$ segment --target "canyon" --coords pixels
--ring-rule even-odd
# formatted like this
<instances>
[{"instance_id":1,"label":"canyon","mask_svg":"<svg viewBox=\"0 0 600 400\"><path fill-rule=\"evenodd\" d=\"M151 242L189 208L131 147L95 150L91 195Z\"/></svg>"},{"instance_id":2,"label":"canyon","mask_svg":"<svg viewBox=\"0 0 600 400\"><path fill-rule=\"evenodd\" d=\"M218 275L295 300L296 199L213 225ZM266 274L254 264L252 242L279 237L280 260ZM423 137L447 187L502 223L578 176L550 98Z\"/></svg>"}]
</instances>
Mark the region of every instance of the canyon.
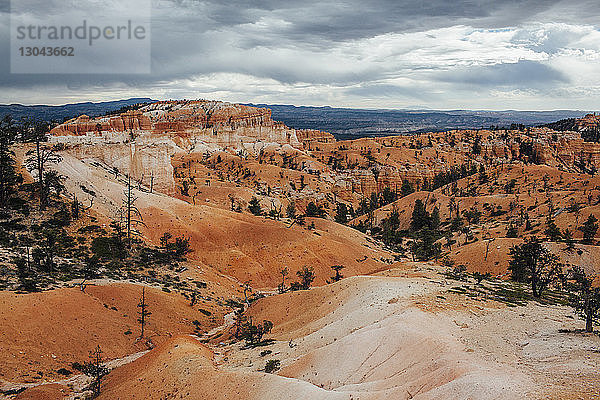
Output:
<instances>
[{"instance_id":1,"label":"canyon","mask_svg":"<svg viewBox=\"0 0 600 400\"><path fill-rule=\"evenodd\" d=\"M72 399L90 397L91 378L72 365L86 361L89 351L100 345L108 371L101 384L100 399L225 398L338 399L546 398L565 399L594 398L599 382L600 338L581 331L582 322L558 287L552 287L547 299L532 299L525 284L510 281L511 249L535 237L565 265L578 265L591 275L600 273L600 247L584 240L583 223L591 216L600 216L600 144L586 140L578 129L563 131L543 126L463 130L343 140L323 131L294 129L274 120L269 109L205 100L145 103L99 117L80 116L53 127L45 145L61 158L47 167L60 176L65 189L57 196L66 204L82 204L83 212L65 228L74 241L96 251L111 238L122 238L123 215L134 212L132 250L141 249L139 259L127 255L121 265L111 246L101 254L113 260L97 268L104 276L55 278L43 291L24 292L7 250L0 253L0 266L9 272L0 296L0 364L0 389L7 399ZM440 252L425 259L415 249L419 238L412 233L418 203L440 232L432 244ZM253 324L272 322L265 341L252 346L235 335L241 317ZM36 183L36 168L25 168L33 143L16 144L15 154L26 188ZM164 264L145 259L168 254L171 237L189 244L185 257ZM151 309L145 335L138 336L140 303ZM558 240L546 236L549 221L572 236ZM308 286L293 290L308 269L315 275ZM92 256L81 261L64 256L64 264L88 267ZM590 126L597 116L583 117L580 126Z\"/></svg>"}]
</instances>

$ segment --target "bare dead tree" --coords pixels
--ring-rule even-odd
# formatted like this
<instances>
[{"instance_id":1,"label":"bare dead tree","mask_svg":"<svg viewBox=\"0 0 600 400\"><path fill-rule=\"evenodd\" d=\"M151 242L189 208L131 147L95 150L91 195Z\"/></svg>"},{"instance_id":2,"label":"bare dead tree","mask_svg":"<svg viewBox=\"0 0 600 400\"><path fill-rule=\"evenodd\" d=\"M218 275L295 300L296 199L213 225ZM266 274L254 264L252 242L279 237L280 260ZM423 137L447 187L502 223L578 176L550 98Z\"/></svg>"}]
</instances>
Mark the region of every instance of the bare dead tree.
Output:
<instances>
[{"instance_id":1,"label":"bare dead tree","mask_svg":"<svg viewBox=\"0 0 600 400\"><path fill-rule=\"evenodd\" d=\"M108 373L108 369L103 365L102 350L98 344L95 349L91 351L89 356L90 360L86 365L86 374L93 379L90 389L92 390L92 398L96 398L100 395L102 378Z\"/></svg>"},{"instance_id":2,"label":"bare dead tree","mask_svg":"<svg viewBox=\"0 0 600 400\"><path fill-rule=\"evenodd\" d=\"M25 133L29 140L35 143L35 149L29 150L26 154L27 158L25 164L29 170L35 170L37 174L37 180L40 199L40 208L43 209L47 206L48 196L44 180L45 178L46 169L49 164L56 164L62 161L62 157L54 152L54 147L42 143L46 141L49 128L49 124L42 122L26 122L24 127Z\"/></svg>"},{"instance_id":3,"label":"bare dead tree","mask_svg":"<svg viewBox=\"0 0 600 400\"><path fill-rule=\"evenodd\" d=\"M148 304L146 303L145 296L145 288L143 288L142 295L142 296L138 305L136 306L140 308L139 312L137 313L141 316L138 318L138 322L140 322L141 326L141 333L140 338L144 338L144 334L145 326L147 322L147 319L151 313L148 309Z\"/></svg>"},{"instance_id":4,"label":"bare dead tree","mask_svg":"<svg viewBox=\"0 0 600 400\"><path fill-rule=\"evenodd\" d=\"M289 272L288 268L286 267L279 271L282 276L282 281L278 288L279 293L283 293L286 292L287 289L285 283L286 276L288 276Z\"/></svg>"},{"instance_id":5,"label":"bare dead tree","mask_svg":"<svg viewBox=\"0 0 600 400\"><path fill-rule=\"evenodd\" d=\"M138 198L133 192L133 188L131 184L131 178L129 174L128 176L127 186L125 192L125 197L123 201L123 208L125 215L125 222L127 243L128 249L131 249L133 230L134 227L141 224L145 226L142 216L139 210L136 205Z\"/></svg>"},{"instance_id":6,"label":"bare dead tree","mask_svg":"<svg viewBox=\"0 0 600 400\"><path fill-rule=\"evenodd\" d=\"M250 285L250 281L246 281L243 285L244 285L244 291L243 289L244 297L244 302L249 305L249 302L248 293L252 293L252 289Z\"/></svg>"},{"instance_id":7,"label":"bare dead tree","mask_svg":"<svg viewBox=\"0 0 600 400\"><path fill-rule=\"evenodd\" d=\"M74 219L78 219L81 214L86 211L92 208L94 200L94 198L90 196L88 198L90 205L86 207L78 199L76 195L73 195L73 200L71 203L71 213Z\"/></svg>"}]
</instances>

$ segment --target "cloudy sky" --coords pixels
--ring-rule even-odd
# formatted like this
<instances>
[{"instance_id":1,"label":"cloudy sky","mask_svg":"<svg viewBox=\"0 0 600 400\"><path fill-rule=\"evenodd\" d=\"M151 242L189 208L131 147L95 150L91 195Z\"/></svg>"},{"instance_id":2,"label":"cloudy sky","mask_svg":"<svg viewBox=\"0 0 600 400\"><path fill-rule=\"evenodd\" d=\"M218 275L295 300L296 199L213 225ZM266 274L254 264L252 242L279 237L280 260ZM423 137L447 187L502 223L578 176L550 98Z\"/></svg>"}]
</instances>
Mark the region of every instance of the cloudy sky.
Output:
<instances>
[{"instance_id":1,"label":"cloudy sky","mask_svg":"<svg viewBox=\"0 0 600 400\"><path fill-rule=\"evenodd\" d=\"M324 105L365 108L504 109L537 110L560 109L600 110L600 8L596 0L458 0L321 0L317 1L267 0L258 1L240 0L152 0L151 42L152 54L151 73L135 75L60 74L56 75L10 74L10 9L8 0L0 0L2 54L0 58L0 103L59 104L78 101L99 101L141 96L159 99L206 98L238 102L307 105ZM57 3L61 0L47 0L43 4ZM97 3L103 0L78 0ZM43 15L44 8L35 11Z\"/></svg>"}]
</instances>

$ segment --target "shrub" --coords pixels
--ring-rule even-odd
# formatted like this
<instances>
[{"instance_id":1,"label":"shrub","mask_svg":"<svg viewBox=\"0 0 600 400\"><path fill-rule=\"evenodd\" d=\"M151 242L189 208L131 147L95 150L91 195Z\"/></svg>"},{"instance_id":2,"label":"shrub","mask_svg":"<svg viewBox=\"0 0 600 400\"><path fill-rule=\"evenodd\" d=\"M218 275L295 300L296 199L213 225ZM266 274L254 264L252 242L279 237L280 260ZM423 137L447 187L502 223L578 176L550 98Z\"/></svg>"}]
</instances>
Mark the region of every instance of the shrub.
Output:
<instances>
[{"instance_id":1,"label":"shrub","mask_svg":"<svg viewBox=\"0 0 600 400\"><path fill-rule=\"evenodd\" d=\"M265 366L265 372L268 373L273 373L280 369L280 360L274 359L270 359L272 360L268 360Z\"/></svg>"},{"instance_id":2,"label":"shrub","mask_svg":"<svg viewBox=\"0 0 600 400\"><path fill-rule=\"evenodd\" d=\"M304 266L301 270L296 272L296 275L300 278L300 282L293 282L291 285L290 290L294 291L301 290L305 290L309 289L311 285L315 278L314 269L311 267Z\"/></svg>"},{"instance_id":3,"label":"shrub","mask_svg":"<svg viewBox=\"0 0 600 400\"><path fill-rule=\"evenodd\" d=\"M259 201L256 197L252 197L252 198L249 203L248 210L253 214L257 216L261 216L263 212Z\"/></svg>"},{"instance_id":4,"label":"shrub","mask_svg":"<svg viewBox=\"0 0 600 400\"><path fill-rule=\"evenodd\" d=\"M322 208L311 201L308 204L305 211L305 215L308 217L317 217L322 218L325 216L325 212Z\"/></svg>"}]
</instances>

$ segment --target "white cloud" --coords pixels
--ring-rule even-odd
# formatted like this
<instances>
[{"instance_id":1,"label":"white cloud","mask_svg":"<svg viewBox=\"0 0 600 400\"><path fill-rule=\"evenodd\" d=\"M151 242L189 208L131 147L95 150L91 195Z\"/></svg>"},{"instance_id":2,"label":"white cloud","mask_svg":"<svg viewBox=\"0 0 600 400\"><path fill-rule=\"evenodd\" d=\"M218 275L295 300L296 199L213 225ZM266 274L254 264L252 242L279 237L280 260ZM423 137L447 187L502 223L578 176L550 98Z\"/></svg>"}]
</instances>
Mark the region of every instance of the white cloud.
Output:
<instances>
[{"instance_id":1,"label":"white cloud","mask_svg":"<svg viewBox=\"0 0 600 400\"><path fill-rule=\"evenodd\" d=\"M267 1L250 8L234 2L217 6L207 1L179 0L155 1L153 40L153 74L146 77L69 77L64 81L38 77L0 76L1 101L60 103L76 100L99 100L138 96L161 98L211 98L231 101L391 108L417 104L440 109L471 108L524 109L565 108L600 108L600 100L596 83L600 81L600 32L594 24L577 23L576 16L585 12L566 12L569 8L565 2L552 2L538 13L539 2L527 2L529 8L521 11L508 1L501 6L471 10L468 2L458 2L455 11L445 3L429 15L420 15L422 8L417 3L406 6L398 26L385 10L364 10L364 21L345 3L337 2L308 6L291 3L283 6ZM443 18L450 12L461 13L464 8L469 18ZM399 15L396 3L391 2L386 6L395 13ZM565 22L552 22L561 20L560 13L566 13Z\"/></svg>"}]
</instances>

